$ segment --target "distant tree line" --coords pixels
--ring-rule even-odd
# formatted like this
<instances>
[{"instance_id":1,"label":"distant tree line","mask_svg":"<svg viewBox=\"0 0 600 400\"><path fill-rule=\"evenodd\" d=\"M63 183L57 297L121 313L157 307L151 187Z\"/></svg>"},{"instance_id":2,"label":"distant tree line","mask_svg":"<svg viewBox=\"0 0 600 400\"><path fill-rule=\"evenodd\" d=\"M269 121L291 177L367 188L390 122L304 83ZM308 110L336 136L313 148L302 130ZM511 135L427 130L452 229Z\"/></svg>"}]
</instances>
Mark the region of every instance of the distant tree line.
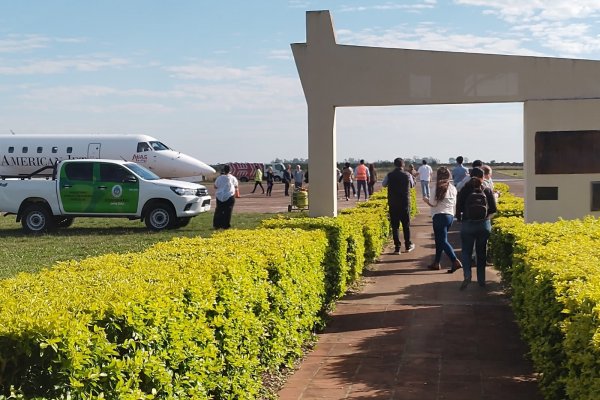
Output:
<instances>
[{"instance_id":1,"label":"distant tree line","mask_svg":"<svg viewBox=\"0 0 600 400\"><path fill-rule=\"evenodd\" d=\"M438 159L430 156L422 157L413 155L412 157L404 157L405 165L412 164L417 168L422 164L422 160L427 160L428 164L434 168L441 165L452 165L456 164L456 159L452 157L445 163ZM300 165L303 170L308 170L308 159L302 158L285 159L276 158L270 163L281 163L285 165L291 164L293 169L295 169L296 165ZM481 160L486 164L492 167L501 166L506 167L523 168L523 162L506 162L494 160L487 161ZM393 160L381 160L373 161L367 160L367 164L373 162L377 168L380 168L384 170L390 170L394 168L393 164ZM351 157L338 162L337 167L341 170L347 161L352 167L354 167L359 164L360 160ZM464 163L467 167L472 162L469 158L464 157ZM217 164L212 166L219 172L223 164Z\"/></svg>"}]
</instances>

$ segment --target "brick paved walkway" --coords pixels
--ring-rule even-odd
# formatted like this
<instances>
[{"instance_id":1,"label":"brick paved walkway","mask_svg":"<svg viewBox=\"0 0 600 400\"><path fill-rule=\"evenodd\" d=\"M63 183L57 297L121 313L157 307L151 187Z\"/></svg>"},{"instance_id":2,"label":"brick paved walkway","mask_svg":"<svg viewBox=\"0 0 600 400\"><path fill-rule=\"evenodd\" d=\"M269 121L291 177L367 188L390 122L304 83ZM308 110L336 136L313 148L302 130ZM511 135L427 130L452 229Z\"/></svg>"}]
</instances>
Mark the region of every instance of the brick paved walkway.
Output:
<instances>
[{"instance_id":1,"label":"brick paved walkway","mask_svg":"<svg viewBox=\"0 0 600 400\"><path fill-rule=\"evenodd\" d=\"M457 399L477 400L490 399L533 400L541 399L531 364L523 357L527 350L520 338L508 300L502 291L496 271L489 267L487 271L487 288L482 289L475 282L462 292L458 290L463 272L430 271L425 267L432 261L434 249L431 221L425 208L412 222L412 237L417 246L414 252L398 255L384 254L365 274L365 284L360 292L344 297L338 304L325 331L319 337L315 349L306 356L301 365L279 393L281 400L342 399L448 400ZM451 240L459 250L458 231L450 232ZM450 266L445 254L442 259L443 265Z\"/></svg>"}]
</instances>

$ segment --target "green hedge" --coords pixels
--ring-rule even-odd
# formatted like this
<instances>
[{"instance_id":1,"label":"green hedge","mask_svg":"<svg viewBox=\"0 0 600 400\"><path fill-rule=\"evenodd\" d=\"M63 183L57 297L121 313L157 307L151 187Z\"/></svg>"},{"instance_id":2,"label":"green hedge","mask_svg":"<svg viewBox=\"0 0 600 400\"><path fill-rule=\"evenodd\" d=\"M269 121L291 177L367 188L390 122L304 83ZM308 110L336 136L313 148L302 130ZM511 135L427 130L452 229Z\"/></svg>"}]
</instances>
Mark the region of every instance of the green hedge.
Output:
<instances>
[{"instance_id":1,"label":"green hedge","mask_svg":"<svg viewBox=\"0 0 600 400\"><path fill-rule=\"evenodd\" d=\"M301 345L310 335L322 305L323 277L322 263L327 243L323 233L285 230L228 231L209 239L180 239L158 245L142 254L108 255L77 262L65 263L36 275L24 274L0 283L0 386L6 395L12 385L26 398L118 398L122 399L161 398L220 398L252 399L258 397L263 370L287 362L301 353ZM265 242L273 237L288 237L289 247L250 245ZM248 244L239 251L239 243Z\"/></svg>"},{"instance_id":2,"label":"green hedge","mask_svg":"<svg viewBox=\"0 0 600 400\"><path fill-rule=\"evenodd\" d=\"M581 220L526 224L519 218L499 218L494 221L492 244L494 248L494 263L501 270L503 277L512 287L512 302L523 336L530 346L530 352L536 368L541 373L540 380L541 389L547 399L597 399L600 392L600 220L589 217Z\"/></svg>"},{"instance_id":3,"label":"green hedge","mask_svg":"<svg viewBox=\"0 0 600 400\"><path fill-rule=\"evenodd\" d=\"M361 274L365 265L375 259L384 247L389 234L385 193L376 193L369 202L359 203L356 208L345 210L336 218L282 218L264 221L265 229L224 231L209 238L180 238L157 244L142 253L120 255L110 254L81 261L63 263L37 274L23 274L0 283L0 398L109 398L132 399L173 398L255 399L263 395L262 378L264 373L290 364L302 354L302 347L323 322L324 313Z\"/></svg>"}]
</instances>

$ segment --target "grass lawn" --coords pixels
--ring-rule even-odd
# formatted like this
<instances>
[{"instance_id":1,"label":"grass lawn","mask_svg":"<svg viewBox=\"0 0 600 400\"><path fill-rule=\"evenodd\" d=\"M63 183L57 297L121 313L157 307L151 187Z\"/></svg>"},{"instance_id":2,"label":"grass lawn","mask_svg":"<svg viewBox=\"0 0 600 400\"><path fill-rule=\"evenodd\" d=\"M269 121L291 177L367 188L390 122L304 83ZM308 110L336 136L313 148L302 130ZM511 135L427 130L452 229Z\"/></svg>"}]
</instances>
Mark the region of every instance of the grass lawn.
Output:
<instances>
[{"instance_id":1,"label":"grass lawn","mask_svg":"<svg viewBox=\"0 0 600 400\"><path fill-rule=\"evenodd\" d=\"M132 221L121 218L76 218L74 223L70 228L60 229L55 233L38 236L25 235L21 229L21 225L15 222L15 216L0 217L0 279L8 278L20 272L35 272L46 267L51 267L56 261L75 260L108 253L138 252L157 242L166 241L174 237L191 237L196 236L209 237L213 234L212 221L213 213L203 213L191 220L187 227L155 233L148 231L143 223L138 220ZM242 229L253 229L264 219L274 217L274 214L246 213L248 214L234 214L232 218L232 227Z\"/></svg>"},{"instance_id":2,"label":"grass lawn","mask_svg":"<svg viewBox=\"0 0 600 400\"><path fill-rule=\"evenodd\" d=\"M505 175L512 176L518 178L524 178L524 173L523 169L497 169L497 172L499 172Z\"/></svg>"}]
</instances>

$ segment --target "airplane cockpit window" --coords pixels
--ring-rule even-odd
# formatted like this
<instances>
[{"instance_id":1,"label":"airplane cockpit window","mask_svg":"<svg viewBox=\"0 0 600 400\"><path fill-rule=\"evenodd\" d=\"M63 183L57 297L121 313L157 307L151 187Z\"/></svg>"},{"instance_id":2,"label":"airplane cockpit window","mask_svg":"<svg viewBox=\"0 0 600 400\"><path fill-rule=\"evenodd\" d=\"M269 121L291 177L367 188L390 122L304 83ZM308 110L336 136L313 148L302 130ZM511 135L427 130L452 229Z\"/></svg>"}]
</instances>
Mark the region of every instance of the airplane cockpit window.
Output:
<instances>
[{"instance_id":1,"label":"airplane cockpit window","mask_svg":"<svg viewBox=\"0 0 600 400\"><path fill-rule=\"evenodd\" d=\"M57 153L58 151L58 147L54 146L51 151L53 152L51 153Z\"/></svg>"},{"instance_id":2,"label":"airplane cockpit window","mask_svg":"<svg viewBox=\"0 0 600 400\"><path fill-rule=\"evenodd\" d=\"M11 145L8 149L8 153L14 153L14 147L12 146Z\"/></svg>"},{"instance_id":3,"label":"airplane cockpit window","mask_svg":"<svg viewBox=\"0 0 600 400\"><path fill-rule=\"evenodd\" d=\"M137 146L137 152L141 152L150 151L152 150L152 148L149 143L145 142L139 142Z\"/></svg>"},{"instance_id":4,"label":"airplane cockpit window","mask_svg":"<svg viewBox=\"0 0 600 400\"><path fill-rule=\"evenodd\" d=\"M170 148L162 143L158 141L151 141L150 144L155 151L168 150L170 150Z\"/></svg>"},{"instance_id":5,"label":"airplane cockpit window","mask_svg":"<svg viewBox=\"0 0 600 400\"><path fill-rule=\"evenodd\" d=\"M37 148L37 153L42 153L43 151L43 147L39 146Z\"/></svg>"},{"instance_id":6,"label":"airplane cockpit window","mask_svg":"<svg viewBox=\"0 0 600 400\"><path fill-rule=\"evenodd\" d=\"M23 147L22 148L22 153L25 154L28 152L28 148L29 147L25 146Z\"/></svg>"},{"instance_id":7,"label":"airplane cockpit window","mask_svg":"<svg viewBox=\"0 0 600 400\"><path fill-rule=\"evenodd\" d=\"M73 149L72 147L67 147L67 152L68 154L72 153Z\"/></svg>"}]
</instances>

